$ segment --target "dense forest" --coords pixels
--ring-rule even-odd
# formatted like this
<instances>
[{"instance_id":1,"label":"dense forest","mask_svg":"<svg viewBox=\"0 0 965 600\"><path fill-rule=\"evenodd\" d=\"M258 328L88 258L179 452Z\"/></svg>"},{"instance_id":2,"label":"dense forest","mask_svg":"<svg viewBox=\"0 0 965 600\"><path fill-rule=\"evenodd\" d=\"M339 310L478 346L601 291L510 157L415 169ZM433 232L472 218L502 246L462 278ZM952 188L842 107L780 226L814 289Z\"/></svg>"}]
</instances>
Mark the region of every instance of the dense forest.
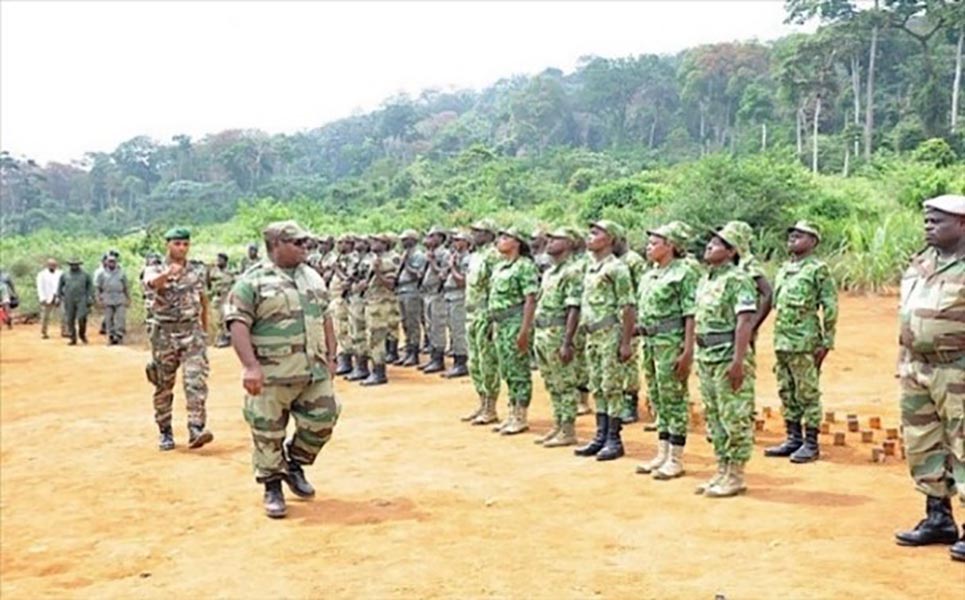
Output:
<instances>
[{"instance_id":1,"label":"dense forest","mask_svg":"<svg viewBox=\"0 0 965 600\"><path fill-rule=\"evenodd\" d=\"M788 22L819 21L815 34L796 34L768 43L746 41L699 46L671 56L645 55L619 58L585 57L571 74L550 67L537 75L506 78L481 91L425 91L415 98L401 96L388 99L379 110L290 135L271 135L255 130L228 130L196 139L180 134L167 141L134 136L110 152L92 152L70 164L51 163L42 165L7 148L0 157L1 235L25 234L42 228L113 235L191 216L194 223L219 222L234 216L241 203L260 198L309 201L326 214L357 215L388 204L442 212L526 210L554 196L587 194L613 180L715 154L737 158L778 152L816 173L851 176L872 164L876 156L902 156L921 149L940 162L956 162L965 150L959 119L965 7L961 2L934 0L879 0L873 4L848 0L787 0Z\"/></svg>"}]
</instances>

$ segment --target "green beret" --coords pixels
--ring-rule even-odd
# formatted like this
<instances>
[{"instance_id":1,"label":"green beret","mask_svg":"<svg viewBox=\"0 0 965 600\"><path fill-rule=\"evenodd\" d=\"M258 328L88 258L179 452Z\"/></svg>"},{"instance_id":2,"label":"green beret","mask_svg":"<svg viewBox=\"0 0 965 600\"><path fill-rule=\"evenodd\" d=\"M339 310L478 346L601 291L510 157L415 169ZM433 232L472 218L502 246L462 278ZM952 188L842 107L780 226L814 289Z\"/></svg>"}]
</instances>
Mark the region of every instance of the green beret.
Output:
<instances>
[{"instance_id":1,"label":"green beret","mask_svg":"<svg viewBox=\"0 0 965 600\"><path fill-rule=\"evenodd\" d=\"M185 227L173 227L166 232L164 236L166 241L177 240L190 240L191 236L191 230Z\"/></svg>"}]
</instances>

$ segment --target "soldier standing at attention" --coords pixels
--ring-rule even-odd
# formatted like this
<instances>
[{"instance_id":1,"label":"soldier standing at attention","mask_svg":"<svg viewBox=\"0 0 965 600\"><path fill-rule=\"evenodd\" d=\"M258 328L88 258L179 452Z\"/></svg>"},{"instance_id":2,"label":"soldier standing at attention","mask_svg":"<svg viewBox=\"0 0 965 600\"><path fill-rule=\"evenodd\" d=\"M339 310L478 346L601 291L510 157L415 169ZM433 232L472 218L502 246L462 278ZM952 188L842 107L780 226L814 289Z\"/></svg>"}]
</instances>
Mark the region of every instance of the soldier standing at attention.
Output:
<instances>
[{"instance_id":1,"label":"soldier standing at attention","mask_svg":"<svg viewBox=\"0 0 965 600\"><path fill-rule=\"evenodd\" d=\"M343 234L338 239L337 246L337 256L332 266L329 287L332 302L338 351L338 360L335 375L346 375L354 371L353 362L354 353L358 350L352 343L348 295L351 285L351 279L357 257L354 249L355 243L355 237L351 234Z\"/></svg>"},{"instance_id":2,"label":"soldier standing at attention","mask_svg":"<svg viewBox=\"0 0 965 600\"><path fill-rule=\"evenodd\" d=\"M183 366L183 380L188 414L189 448L199 448L213 440L213 434L205 429L209 366L206 354L206 333L208 329L208 301L205 291L205 268L196 266L187 257L190 247L190 230L176 226L166 232L167 255L159 265L149 268L145 274L145 284L154 294L152 313L153 324L150 340L152 360L146 367L147 378L155 387L153 398L155 418L160 433L159 448L163 451L173 449L175 445L172 430L173 389L178 368Z\"/></svg>"},{"instance_id":3,"label":"soldier standing at attention","mask_svg":"<svg viewBox=\"0 0 965 600\"><path fill-rule=\"evenodd\" d=\"M613 254L613 247L624 235L623 227L612 221L601 220L591 224L587 247L593 256L586 270L581 301L581 326L586 332L586 357L588 368L589 385L596 401L596 435L589 443L574 450L576 456L595 456L598 461L614 460L624 455L621 435L623 403L624 363L632 357L632 338L635 322L635 304L629 268Z\"/></svg>"},{"instance_id":4,"label":"soldier standing at attention","mask_svg":"<svg viewBox=\"0 0 965 600\"><path fill-rule=\"evenodd\" d=\"M439 227L432 227L424 239L426 261L420 284L423 301L425 324L429 342L429 361L419 366L419 370L428 373L445 371L444 355L447 342L446 331L446 306L442 292L449 260L449 252L444 246L449 234Z\"/></svg>"},{"instance_id":5,"label":"soldier standing at attention","mask_svg":"<svg viewBox=\"0 0 965 600\"><path fill-rule=\"evenodd\" d=\"M747 490L744 481L744 466L749 459L753 448L753 426L755 373L749 350L757 306L757 294L752 278L740 267L738 250L747 244L741 229L732 222L715 232L705 248L705 260L710 267L697 288L696 324L697 362L701 391L705 405L707 425L718 462L716 474L705 484L698 487L696 491L710 497L733 496Z\"/></svg>"},{"instance_id":6,"label":"soldier standing at attention","mask_svg":"<svg viewBox=\"0 0 965 600\"><path fill-rule=\"evenodd\" d=\"M402 232L400 237L403 250L397 281L396 291L398 298L405 342L404 353L398 362L398 366L409 367L419 365L419 349L422 335L421 326L424 308L419 286L426 262L425 255L418 247L419 233L411 229Z\"/></svg>"},{"instance_id":7,"label":"soldier standing at attention","mask_svg":"<svg viewBox=\"0 0 965 600\"><path fill-rule=\"evenodd\" d=\"M207 280L207 287L212 296L212 300L217 316L218 333L215 344L217 348L230 346L230 337L225 319L225 302L235 280L235 275L228 269L228 256L224 253L218 253L216 264L208 269Z\"/></svg>"},{"instance_id":8,"label":"soldier standing at attention","mask_svg":"<svg viewBox=\"0 0 965 600\"><path fill-rule=\"evenodd\" d=\"M130 294L126 276L117 264L117 258L113 255L109 255L104 267L95 282L99 302L105 312L104 319L106 323L110 346L121 343L126 331L126 309L130 304Z\"/></svg>"},{"instance_id":9,"label":"soldier standing at attention","mask_svg":"<svg viewBox=\"0 0 965 600\"><path fill-rule=\"evenodd\" d=\"M348 295L348 303L351 346L355 353L355 362L354 369L344 378L349 381L360 381L369 377L370 373L368 362L368 339L365 327L365 314L366 306L364 296L364 286L368 280L371 260L370 251L370 241L368 236L356 236L355 250L357 255L352 265Z\"/></svg>"},{"instance_id":10,"label":"soldier standing at attention","mask_svg":"<svg viewBox=\"0 0 965 600\"><path fill-rule=\"evenodd\" d=\"M579 395L577 371L572 365L575 354L574 341L580 318L580 306L582 295L583 271L573 265L572 258L573 241L571 232L564 228L560 228L547 235L546 251L553 264L543 274L535 315L535 353L539 368L551 400L555 425L549 432L535 441L545 447L562 447L576 444L575 423Z\"/></svg>"},{"instance_id":11,"label":"soldier standing at attention","mask_svg":"<svg viewBox=\"0 0 965 600\"><path fill-rule=\"evenodd\" d=\"M252 266L257 263L260 259L258 252L259 252L258 245L254 243L248 244L246 256L242 258L240 273L243 274Z\"/></svg>"},{"instance_id":12,"label":"soldier standing at attention","mask_svg":"<svg viewBox=\"0 0 965 600\"><path fill-rule=\"evenodd\" d=\"M637 291L638 313L638 329L643 337L643 365L648 387L648 398L654 409L658 434L658 453L654 459L637 467L637 473L652 473L655 479L672 479L685 473L682 461L689 421L689 408L687 383L694 357L695 310L696 292L700 274L691 264L684 260L689 231L686 225L677 220L648 232L647 259L656 266L643 274Z\"/></svg>"},{"instance_id":13,"label":"soldier standing at attention","mask_svg":"<svg viewBox=\"0 0 965 600\"><path fill-rule=\"evenodd\" d=\"M517 228L512 227L500 232L496 245L501 257L494 265L491 277L488 304L489 312L493 325L499 376L508 386L509 415L506 420L493 430L504 435L514 435L528 430L527 414L532 395L532 371L530 365L532 350L532 334L537 294L539 290L538 272L530 254L527 236Z\"/></svg>"},{"instance_id":14,"label":"soldier standing at attention","mask_svg":"<svg viewBox=\"0 0 965 600\"><path fill-rule=\"evenodd\" d=\"M399 331L401 323L401 307L396 296L396 301L391 303L387 319L387 330L385 346L385 360L386 364L397 364L401 358L399 355ZM399 270L401 270L400 256L396 251L396 247L398 243L398 238L394 233L388 232L381 235L387 242L386 252L390 254L399 264ZM398 281L398 270L394 275L396 282Z\"/></svg>"},{"instance_id":15,"label":"soldier standing at attention","mask_svg":"<svg viewBox=\"0 0 965 600\"><path fill-rule=\"evenodd\" d=\"M901 281L900 338L901 414L908 467L918 490L926 495L926 517L912 530L896 533L898 545L915 546L934 544L951 544L950 553L952 559L965 562L965 526L960 538L952 513L951 499L957 494L961 505L965 503L965 355L965 247L965 195L944 195L924 202L924 223L927 248L913 258Z\"/></svg>"},{"instance_id":16,"label":"soldier standing at attention","mask_svg":"<svg viewBox=\"0 0 965 600\"><path fill-rule=\"evenodd\" d=\"M586 335L583 327L578 327L574 341L575 349L575 357L573 363L578 383L579 398L577 408L577 416L593 414L593 410L589 404L589 387L588 370L586 360ZM590 259L586 251L584 235L580 229L575 227L566 227L571 233L573 245L573 254L572 259L573 267L581 273L581 282L585 275Z\"/></svg>"},{"instance_id":17,"label":"soldier standing at attention","mask_svg":"<svg viewBox=\"0 0 965 600\"><path fill-rule=\"evenodd\" d=\"M640 342L635 339L632 343L633 354L629 360L624 363L624 411L621 418L625 425L639 421L640 366L638 349ZM632 288L635 296L641 279L648 268L647 262L635 251L630 247L628 239L620 239L614 249L614 254L620 258L628 267L630 271Z\"/></svg>"},{"instance_id":18,"label":"soldier standing at attention","mask_svg":"<svg viewBox=\"0 0 965 600\"><path fill-rule=\"evenodd\" d=\"M49 339L48 328L51 313L57 309L58 302L56 301L59 284L62 273L55 259L51 258L47 260L46 268L40 271L36 278L36 283L38 299L42 309L42 316L41 329L42 339Z\"/></svg>"},{"instance_id":19,"label":"soldier standing at attention","mask_svg":"<svg viewBox=\"0 0 965 600\"><path fill-rule=\"evenodd\" d=\"M792 463L806 463L819 458L818 436L822 414L819 379L821 366L829 351L833 348L838 311L837 289L827 265L812 255L820 240L819 230L808 221L800 221L788 230L788 248L792 255L792 259L784 263L777 275L774 296L776 311L776 321L774 327L774 346L777 358L774 367L788 437L782 444L765 450L765 456L789 457ZM802 421L804 426L804 434L802 439ZM823 315L823 319L819 318L819 310Z\"/></svg>"},{"instance_id":20,"label":"soldier standing at attention","mask_svg":"<svg viewBox=\"0 0 965 600\"><path fill-rule=\"evenodd\" d=\"M67 328L70 340L68 345L76 345L78 337L85 344L89 343L86 335L87 323L87 318L90 308L93 304L95 290L91 276L80 268L82 263L77 257L68 261L69 269L61 277L57 294L57 298L64 306Z\"/></svg>"},{"instance_id":21,"label":"soldier standing at attention","mask_svg":"<svg viewBox=\"0 0 965 600\"><path fill-rule=\"evenodd\" d=\"M391 239L388 233L371 236L371 257L368 278L363 285L362 292L365 303L365 328L367 336L368 355L372 361L371 371L368 377L360 382L362 386L382 385L388 382L386 368L388 357L386 342L390 329L392 311L398 307L398 301L395 293L396 277L400 267L400 258L390 249Z\"/></svg>"},{"instance_id":22,"label":"soldier standing at attention","mask_svg":"<svg viewBox=\"0 0 965 600\"><path fill-rule=\"evenodd\" d=\"M253 465L257 482L265 485L264 505L268 518L282 518L287 510L280 482L285 481L293 493L302 498L314 497L315 490L305 476L303 465L312 465L318 453L330 439L341 410L333 389L335 338L327 290L320 275L305 263L305 244L309 234L293 221L270 223L264 230L267 258L238 279L228 298L226 310L233 346L243 367L242 383L245 389L244 416L251 429L253 444ZM289 414L294 418L296 427L290 440L285 441Z\"/></svg>"},{"instance_id":23,"label":"soldier standing at attention","mask_svg":"<svg viewBox=\"0 0 965 600\"><path fill-rule=\"evenodd\" d=\"M446 307L446 324L453 353L453 366L441 377L454 378L468 376L468 347L466 325L465 288L470 259L469 246L470 242L468 234L456 231L452 236L452 248L448 261L448 266L443 287L443 297Z\"/></svg>"},{"instance_id":24,"label":"soldier standing at attention","mask_svg":"<svg viewBox=\"0 0 965 600\"><path fill-rule=\"evenodd\" d=\"M496 226L490 219L482 219L471 226L474 250L471 255L466 280L467 335L469 355L469 370L473 385L479 399L479 405L474 411L461 419L475 425L486 425L498 421L496 406L500 387L500 379L493 335L493 325L489 312L490 281L494 266L500 255L493 245Z\"/></svg>"}]
</instances>

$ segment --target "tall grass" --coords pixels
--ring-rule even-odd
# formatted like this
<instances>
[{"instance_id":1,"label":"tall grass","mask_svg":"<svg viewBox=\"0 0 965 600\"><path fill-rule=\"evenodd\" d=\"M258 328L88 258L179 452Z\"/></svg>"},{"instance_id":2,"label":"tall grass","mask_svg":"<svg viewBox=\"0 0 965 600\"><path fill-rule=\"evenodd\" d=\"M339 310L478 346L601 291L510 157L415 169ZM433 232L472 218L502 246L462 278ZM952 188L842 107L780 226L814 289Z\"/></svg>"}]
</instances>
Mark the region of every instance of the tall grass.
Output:
<instances>
[{"instance_id":1,"label":"tall grass","mask_svg":"<svg viewBox=\"0 0 965 600\"><path fill-rule=\"evenodd\" d=\"M840 227L841 245L830 257L829 263L840 287L846 290L880 292L893 292L911 256L923 247L923 227L920 213L908 210L898 209L881 215L878 221L854 217Z\"/></svg>"}]
</instances>

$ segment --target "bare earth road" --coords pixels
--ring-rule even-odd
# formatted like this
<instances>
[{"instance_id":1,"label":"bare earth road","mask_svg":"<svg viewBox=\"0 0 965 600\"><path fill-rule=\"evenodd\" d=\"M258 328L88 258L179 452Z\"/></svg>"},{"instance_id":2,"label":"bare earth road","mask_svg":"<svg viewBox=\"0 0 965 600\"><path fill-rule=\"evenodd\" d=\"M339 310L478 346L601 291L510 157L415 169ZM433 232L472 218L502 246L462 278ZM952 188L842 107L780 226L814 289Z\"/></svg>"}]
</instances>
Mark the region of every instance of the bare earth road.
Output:
<instances>
[{"instance_id":1,"label":"bare earth road","mask_svg":"<svg viewBox=\"0 0 965 600\"><path fill-rule=\"evenodd\" d=\"M22 327L0 333L0 589L3 599L55 598L714 598L961 598L965 587L965 565L950 562L946 547L907 549L894 546L892 533L921 519L924 501L913 489L899 458L872 465L869 446L850 434L847 447L831 447L825 435L822 461L802 467L760 456L761 447L778 439L782 425L777 411L758 437L758 451L748 467L750 492L740 498L715 500L692 495L694 484L712 474L711 451L700 435L690 437L686 477L667 483L632 474L636 461L653 453L656 435L633 425L626 434L629 457L606 464L573 457L570 450L534 447L530 433L507 439L457 421L472 403L471 386L393 368L391 386L370 390L339 382L337 390L345 408L333 441L307 473L320 492L314 502L291 501L287 520L265 519L249 464L249 436L242 418L239 370L231 350L213 350L209 421L216 442L198 452L186 451L183 400L179 390L175 414L179 447L172 453L158 453L142 348L104 346L102 337L89 347L67 347L62 339L40 340L37 327ZM843 414L880 415L887 426L896 426L895 298L848 298L843 301L838 349L830 356L825 381L826 406ZM776 405L768 329L759 348L758 409ZM547 426L547 398L538 380L534 406L536 433ZM583 418L579 433L588 438L592 424ZM956 507L958 522L965 520L965 510Z\"/></svg>"}]
</instances>

